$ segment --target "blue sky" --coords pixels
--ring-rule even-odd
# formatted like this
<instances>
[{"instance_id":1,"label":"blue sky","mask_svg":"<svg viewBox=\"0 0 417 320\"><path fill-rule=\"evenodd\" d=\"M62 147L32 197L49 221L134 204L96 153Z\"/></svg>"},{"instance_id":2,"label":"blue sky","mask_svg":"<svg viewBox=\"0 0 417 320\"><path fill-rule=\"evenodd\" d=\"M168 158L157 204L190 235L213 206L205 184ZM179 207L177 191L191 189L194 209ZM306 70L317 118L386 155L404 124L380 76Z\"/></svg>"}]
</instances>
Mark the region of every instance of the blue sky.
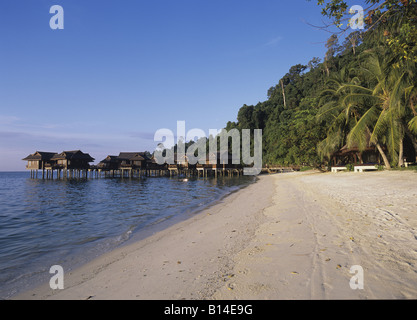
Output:
<instances>
[{"instance_id":1,"label":"blue sky","mask_svg":"<svg viewBox=\"0 0 417 320\"><path fill-rule=\"evenodd\" d=\"M109 154L117 154L122 151L153 151L156 146L152 136L158 129L167 128L175 131L178 120L186 120L186 129L199 128L208 133L209 129L221 129L230 121L235 121L239 108L244 104L255 104L266 99L266 92L296 63L306 64L314 57L323 58L326 50L324 44L330 34L311 27L306 22L319 25L323 19L316 1L296 0L289 1L267 0L167 0L152 1L130 0L119 1L77 0L2 0L0 4L0 171L24 170L25 163L20 159L37 150L58 152L79 149L91 154L98 162ZM64 30L53 30L49 27L50 7L57 4L64 8Z\"/></svg>"}]
</instances>

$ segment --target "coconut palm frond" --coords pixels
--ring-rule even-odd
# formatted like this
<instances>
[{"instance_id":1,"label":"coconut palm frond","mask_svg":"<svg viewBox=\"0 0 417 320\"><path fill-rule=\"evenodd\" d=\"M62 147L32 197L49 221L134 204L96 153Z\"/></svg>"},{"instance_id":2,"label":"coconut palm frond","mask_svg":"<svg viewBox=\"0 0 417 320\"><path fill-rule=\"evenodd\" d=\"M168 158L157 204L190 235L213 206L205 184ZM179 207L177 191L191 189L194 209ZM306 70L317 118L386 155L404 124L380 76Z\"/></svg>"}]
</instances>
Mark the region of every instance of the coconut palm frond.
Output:
<instances>
[{"instance_id":1,"label":"coconut palm frond","mask_svg":"<svg viewBox=\"0 0 417 320\"><path fill-rule=\"evenodd\" d=\"M360 150L364 150L367 146L367 142L369 126L371 126L378 117L379 111L377 107L373 106L367 110L365 114L357 121L355 125L351 130L348 136L348 147L351 147L356 144Z\"/></svg>"},{"instance_id":2,"label":"coconut palm frond","mask_svg":"<svg viewBox=\"0 0 417 320\"><path fill-rule=\"evenodd\" d=\"M317 121L324 120L326 119L324 118L330 115L334 117L335 117L335 114L340 112L340 105L335 101L330 101L326 103L319 109L319 110L316 116Z\"/></svg>"},{"instance_id":3,"label":"coconut palm frond","mask_svg":"<svg viewBox=\"0 0 417 320\"><path fill-rule=\"evenodd\" d=\"M374 100L375 103L378 103L380 99L380 97L376 96L371 95L373 94L361 93L350 93L352 94L348 94L343 98L342 103L342 104L346 106L350 104L361 105L361 104L365 104L366 99L370 99Z\"/></svg>"},{"instance_id":4,"label":"coconut palm frond","mask_svg":"<svg viewBox=\"0 0 417 320\"><path fill-rule=\"evenodd\" d=\"M333 131L329 131L327 137L322 141L318 144L317 149L319 155L323 160L326 156L327 157L329 158L331 154L338 150L339 150L343 143L343 134L341 130L339 129L340 130Z\"/></svg>"},{"instance_id":5,"label":"coconut palm frond","mask_svg":"<svg viewBox=\"0 0 417 320\"><path fill-rule=\"evenodd\" d=\"M408 126L409 130L415 134L417 134L417 116L416 116L411 119L411 120L408 124Z\"/></svg>"},{"instance_id":6,"label":"coconut palm frond","mask_svg":"<svg viewBox=\"0 0 417 320\"><path fill-rule=\"evenodd\" d=\"M376 143L382 139L382 138L386 133L389 126L388 111L384 109L379 113L378 118L375 124L371 135L370 140L372 143Z\"/></svg>"},{"instance_id":7,"label":"coconut palm frond","mask_svg":"<svg viewBox=\"0 0 417 320\"><path fill-rule=\"evenodd\" d=\"M367 88L359 85L353 84L344 84L344 85L340 87L337 91L337 93L338 93L344 89L349 89L354 90L354 89L370 93L370 94L374 91L372 90Z\"/></svg>"},{"instance_id":8,"label":"coconut palm frond","mask_svg":"<svg viewBox=\"0 0 417 320\"><path fill-rule=\"evenodd\" d=\"M394 85L390 91L390 98L388 107L393 110L396 111L397 114L400 118L403 114L403 110L401 101L405 91L403 81L404 73L395 81Z\"/></svg>"}]
</instances>

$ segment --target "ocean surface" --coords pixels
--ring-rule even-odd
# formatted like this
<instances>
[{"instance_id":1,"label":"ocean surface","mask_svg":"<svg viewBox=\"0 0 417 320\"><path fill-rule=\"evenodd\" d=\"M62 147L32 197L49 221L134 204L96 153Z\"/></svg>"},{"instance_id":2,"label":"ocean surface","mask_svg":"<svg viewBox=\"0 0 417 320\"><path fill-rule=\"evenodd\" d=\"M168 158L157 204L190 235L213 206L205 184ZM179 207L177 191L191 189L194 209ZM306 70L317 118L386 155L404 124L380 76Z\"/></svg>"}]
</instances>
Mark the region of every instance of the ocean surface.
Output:
<instances>
[{"instance_id":1,"label":"ocean surface","mask_svg":"<svg viewBox=\"0 0 417 320\"><path fill-rule=\"evenodd\" d=\"M16 294L47 281L54 275L49 273L51 265L61 265L66 273L98 256L130 241L137 240L176 222L187 218L220 200L225 196L255 181L256 177L234 177L189 179L185 181L181 178L150 177L138 179L104 178L69 180L53 180L31 179L29 172L0 172L0 299L7 299Z\"/></svg>"}]
</instances>

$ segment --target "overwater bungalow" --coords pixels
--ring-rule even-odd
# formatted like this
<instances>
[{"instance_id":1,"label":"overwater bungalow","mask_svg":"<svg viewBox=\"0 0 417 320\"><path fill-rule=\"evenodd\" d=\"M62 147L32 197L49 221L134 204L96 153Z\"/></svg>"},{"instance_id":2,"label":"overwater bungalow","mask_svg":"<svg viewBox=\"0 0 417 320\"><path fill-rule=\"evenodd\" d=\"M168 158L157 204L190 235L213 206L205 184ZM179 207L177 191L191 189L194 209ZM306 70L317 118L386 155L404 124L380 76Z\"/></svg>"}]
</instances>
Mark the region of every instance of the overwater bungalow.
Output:
<instances>
[{"instance_id":1,"label":"overwater bungalow","mask_svg":"<svg viewBox=\"0 0 417 320\"><path fill-rule=\"evenodd\" d=\"M26 169L31 170L31 177L35 177L36 174L37 176L37 171L40 170L44 171L45 169L50 168L55 164L55 161L51 159L57 154L54 152L48 152L36 151L35 153L31 154L21 160L25 161L29 161L28 162L26 166Z\"/></svg>"},{"instance_id":2,"label":"overwater bungalow","mask_svg":"<svg viewBox=\"0 0 417 320\"><path fill-rule=\"evenodd\" d=\"M199 176L200 174L206 176L209 174L213 174L217 177L217 174L226 175L232 175L235 173L240 174L242 169L242 164L233 164L233 158L231 153L225 153L217 152L215 153L208 153L206 156L206 163L199 163L195 166ZM214 159L216 159L216 163L210 163Z\"/></svg>"},{"instance_id":3,"label":"overwater bungalow","mask_svg":"<svg viewBox=\"0 0 417 320\"><path fill-rule=\"evenodd\" d=\"M186 172L191 173L190 169L191 170L193 170L195 166L191 165L188 160L188 158L186 154L182 154L174 153L174 164L170 163L168 166L168 168L170 176L177 174L179 174L182 172Z\"/></svg>"},{"instance_id":4,"label":"overwater bungalow","mask_svg":"<svg viewBox=\"0 0 417 320\"><path fill-rule=\"evenodd\" d=\"M158 164L154 156L152 156L150 160L150 161L147 162L147 169L150 170L168 170L168 164L166 163L162 164Z\"/></svg>"},{"instance_id":5,"label":"overwater bungalow","mask_svg":"<svg viewBox=\"0 0 417 320\"><path fill-rule=\"evenodd\" d=\"M77 177L79 178L88 176L88 171L92 168L89 162L93 162L95 159L88 154L78 150L72 151L64 151L58 154L55 154L50 160L56 161L50 171L50 174L53 179L54 170L57 170L57 175L59 179L61 176L61 172L63 173L63 177L71 177L69 178ZM47 178L49 173L47 172Z\"/></svg>"},{"instance_id":6,"label":"overwater bungalow","mask_svg":"<svg viewBox=\"0 0 417 320\"><path fill-rule=\"evenodd\" d=\"M183 170L194 169L195 166L191 164L190 163L187 155L185 154L179 154L175 153L174 155L174 159L177 166L179 170Z\"/></svg>"},{"instance_id":7,"label":"overwater bungalow","mask_svg":"<svg viewBox=\"0 0 417 320\"><path fill-rule=\"evenodd\" d=\"M38 170L42 170L42 178L47 177L47 178L52 177L53 179L54 170L58 171L58 178L63 170L65 177L68 172L71 176L84 170L86 176L86 172L90 167L89 163L95 160L88 153L84 153L79 150L75 151L65 151L59 154L54 152L43 152L37 151L21 160L28 161L25 169L31 170L31 177L37 177Z\"/></svg>"},{"instance_id":8,"label":"overwater bungalow","mask_svg":"<svg viewBox=\"0 0 417 320\"><path fill-rule=\"evenodd\" d=\"M109 154L106 158L101 161L100 162L97 166L98 169L101 170L107 171L118 170L120 162L119 161L118 156L110 155Z\"/></svg>"},{"instance_id":9,"label":"overwater bungalow","mask_svg":"<svg viewBox=\"0 0 417 320\"><path fill-rule=\"evenodd\" d=\"M42 178L54 178L54 171L58 179L62 178L87 178L91 172L92 176L100 177L103 172L104 176L117 177L131 177L177 175L196 176L201 174L204 176L212 175L216 177L218 173L221 175L232 175L235 173L240 174L242 166L238 165L232 165L232 156L228 154L227 161L222 161L220 153L212 154L207 155L207 163L195 165L190 163L188 158L185 154L181 156L175 153L175 164L169 164L165 163L161 165L156 162L155 158L146 152L122 152L117 156L113 155L109 155L96 165L89 165L95 160L90 155L79 150L74 151L64 151L60 153L48 152L35 152L22 160L28 161L26 168L31 171L31 177L36 178L39 170L42 170ZM216 165L208 163L213 156L217 159Z\"/></svg>"},{"instance_id":10,"label":"overwater bungalow","mask_svg":"<svg viewBox=\"0 0 417 320\"><path fill-rule=\"evenodd\" d=\"M119 168L124 169L146 169L147 165L147 164L151 162L151 158L144 152L121 152L117 158L119 162Z\"/></svg>"},{"instance_id":11,"label":"overwater bungalow","mask_svg":"<svg viewBox=\"0 0 417 320\"><path fill-rule=\"evenodd\" d=\"M137 176L147 175L147 171L148 165L152 163L151 157L145 152L120 152L117 158L118 166L118 171L122 177L126 175L130 177ZM114 170L113 173L114 175Z\"/></svg>"},{"instance_id":12,"label":"overwater bungalow","mask_svg":"<svg viewBox=\"0 0 417 320\"><path fill-rule=\"evenodd\" d=\"M56 154L50 159L56 162L54 165L54 169L59 169L68 170L72 169L77 170L85 170L90 168L90 162L93 162L95 159L91 157L88 153L84 153L79 150L73 151L64 151L60 154Z\"/></svg>"}]
</instances>

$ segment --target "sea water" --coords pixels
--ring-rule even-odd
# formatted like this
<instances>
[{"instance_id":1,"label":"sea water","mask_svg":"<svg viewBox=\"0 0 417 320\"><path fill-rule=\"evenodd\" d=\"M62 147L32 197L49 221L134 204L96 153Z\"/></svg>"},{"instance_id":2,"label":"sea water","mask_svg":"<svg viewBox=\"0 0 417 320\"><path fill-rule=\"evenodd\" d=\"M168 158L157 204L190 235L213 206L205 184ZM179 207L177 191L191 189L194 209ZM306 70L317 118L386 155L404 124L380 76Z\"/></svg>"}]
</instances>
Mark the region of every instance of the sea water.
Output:
<instances>
[{"instance_id":1,"label":"sea water","mask_svg":"<svg viewBox=\"0 0 417 320\"><path fill-rule=\"evenodd\" d=\"M137 179L121 178L69 179L53 180L31 179L29 172L0 172L0 299L7 299L20 292L31 288L50 278L49 270L52 265L61 265L66 272L100 255L141 236L160 227L165 227L181 218L185 219L227 195L255 181L254 177L191 178L186 180L181 178L150 177Z\"/></svg>"}]
</instances>

